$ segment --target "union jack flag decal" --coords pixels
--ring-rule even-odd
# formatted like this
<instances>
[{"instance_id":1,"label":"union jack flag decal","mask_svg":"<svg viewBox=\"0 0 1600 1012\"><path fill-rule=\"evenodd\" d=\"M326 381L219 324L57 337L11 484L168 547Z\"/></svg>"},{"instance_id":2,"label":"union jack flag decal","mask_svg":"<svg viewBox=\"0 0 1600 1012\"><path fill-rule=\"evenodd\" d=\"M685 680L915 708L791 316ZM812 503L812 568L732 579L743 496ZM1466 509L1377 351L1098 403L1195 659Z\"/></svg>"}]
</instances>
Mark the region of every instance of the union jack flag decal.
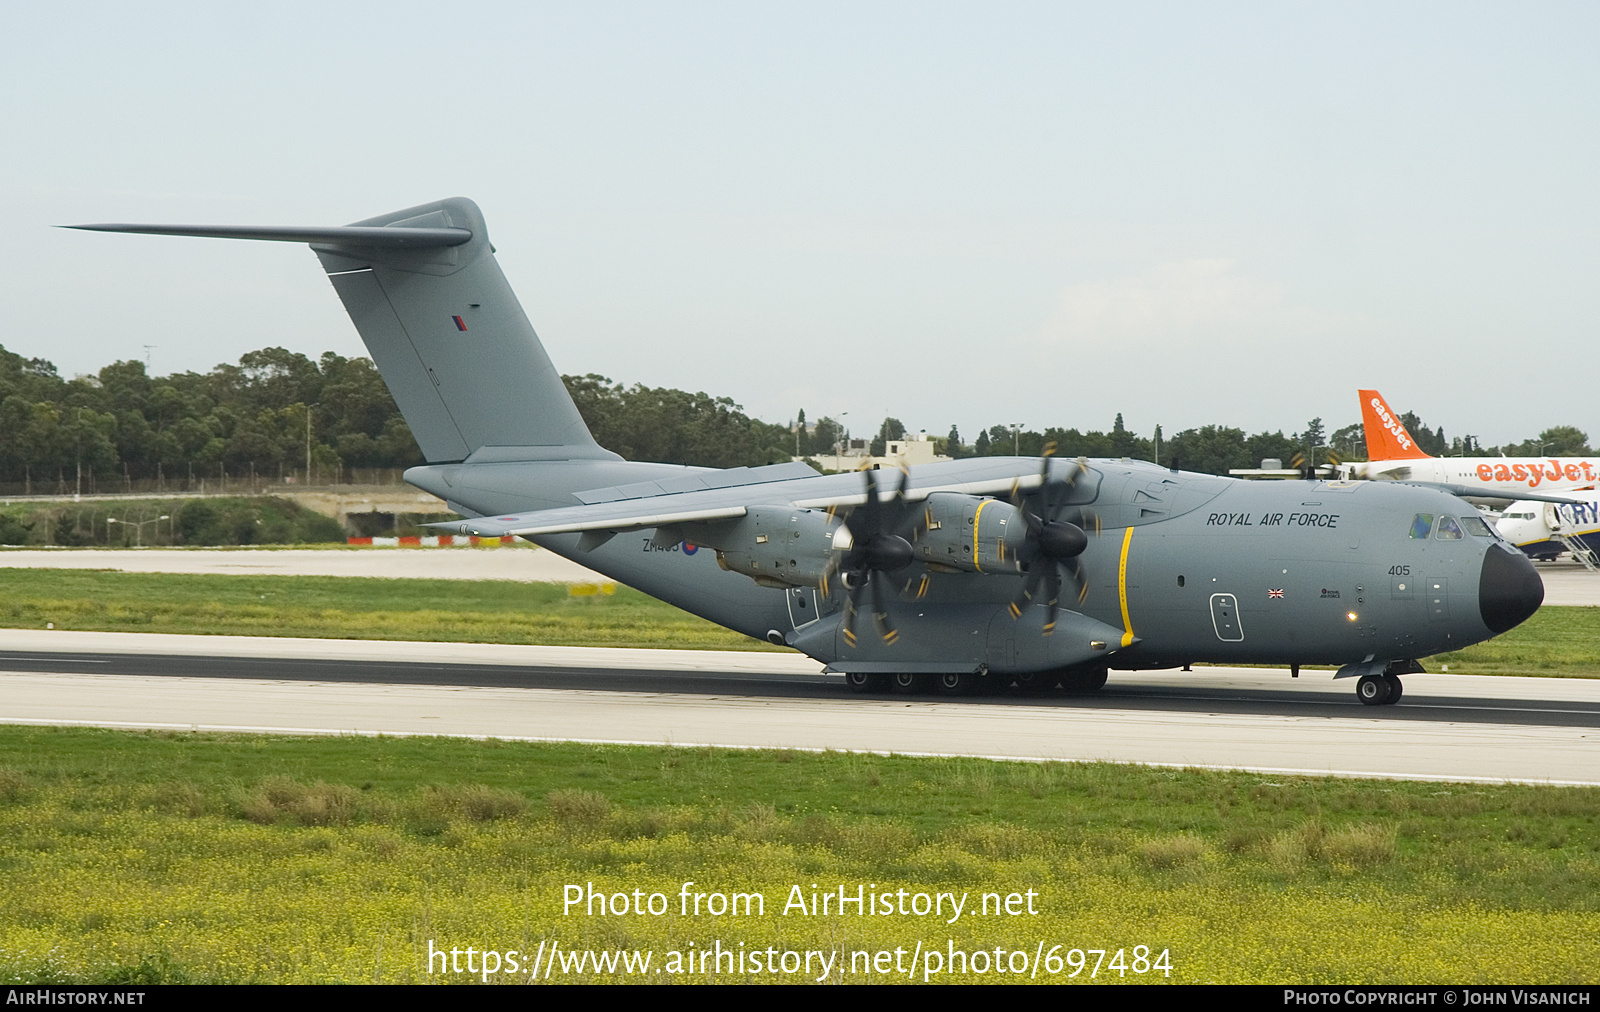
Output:
<instances>
[{"instance_id":1,"label":"union jack flag decal","mask_svg":"<svg viewBox=\"0 0 1600 1012\"><path fill-rule=\"evenodd\" d=\"M1284 589L1269 589L1268 592L1269 599L1280 599L1284 598Z\"/></svg>"}]
</instances>

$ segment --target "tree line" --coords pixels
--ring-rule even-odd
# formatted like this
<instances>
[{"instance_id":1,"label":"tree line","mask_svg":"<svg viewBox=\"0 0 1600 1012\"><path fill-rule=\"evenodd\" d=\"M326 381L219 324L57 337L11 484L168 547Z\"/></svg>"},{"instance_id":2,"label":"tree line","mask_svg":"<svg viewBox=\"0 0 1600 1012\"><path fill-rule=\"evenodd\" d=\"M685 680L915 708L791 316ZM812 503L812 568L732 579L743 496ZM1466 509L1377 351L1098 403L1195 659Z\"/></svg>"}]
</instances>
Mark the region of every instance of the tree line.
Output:
<instances>
[{"instance_id":1,"label":"tree line","mask_svg":"<svg viewBox=\"0 0 1600 1012\"><path fill-rule=\"evenodd\" d=\"M23 357L0 347L0 481L45 491L73 491L85 473L96 483L160 480L175 484L212 476L307 479L336 483L363 469L399 469L424 462L411 433L371 360L325 353L316 360L281 348L260 349L207 371L151 376L142 360L116 361L92 375L64 378L48 359ZM590 373L562 378L600 445L633 459L716 467L764 464L832 453L848 436L837 418L808 423L802 410L789 425L753 419L731 398L635 384L630 387ZM1298 431L1248 433L1225 425L1207 425L1169 435L1132 433L1118 415L1108 431L1053 427L1038 430L992 425L967 443L955 427L934 442L938 451L954 457L1040 453L1053 441L1059 455L1148 459L1187 470L1224 474L1231 468L1253 467L1268 458L1364 459L1364 444L1359 423L1326 433L1320 418ZM1468 435L1450 439L1409 412L1401 417L1423 450L1440 455L1571 455L1589 453L1586 434L1573 426L1555 426L1519 443L1484 448ZM886 441L905 437L906 425L887 417L862 448L881 455Z\"/></svg>"},{"instance_id":2,"label":"tree line","mask_svg":"<svg viewBox=\"0 0 1600 1012\"><path fill-rule=\"evenodd\" d=\"M157 480L173 485L220 477L307 480L338 483L360 469L399 469L423 463L423 456L381 377L370 359L325 353L316 360L278 347L253 351L209 371L151 376L142 360L116 361L93 374L66 378L45 358L25 358L0 346L0 481L50 491L88 489ZM749 417L730 398L641 385L626 387L594 374L562 377L598 442L632 459L724 467L789 460L792 429Z\"/></svg>"},{"instance_id":3,"label":"tree line","mask_svg":"<svg viewBox=\"0 0 1600 1012\"><path fill-rule=\"evenodd\" d=\"M1147 460L1194 472L1226 474L1232 469L1257 468L1263 460L1277 459L1287 467L1298 457L1320 464L1335 461L1364 461L1367 457L1363 428L1359 421L1328 433L1321 417L1309 420L1303 429L1285 434L1281 429L1248 434L1243 429L1212 424L1165 435L1159 425L1149 436L1128 431L1119 412L1109 431L1054 427L1035 430L997 424L981 431L971 443L965 442L955 425L946 436L934 438L937 453L956 458L1010 455L1037 456L1052 442L1058 456L1119 457ZM1572 456L1592 453L1586 433L1573 426L1552 426L1536 437L1499 446L1483 446L1474 436L1447 438L1443 428L1431 429L1415 414L1408 411L1399 416L1422 450L1436 456ZM797 416L802 454L827 455L849 444L862 443L874 455L883 455L887 441L904 438L906 427L899 419L887 417L870 440L851 439L837 420L825 417L808 426L803 409Z\"/></svg>"}]
</instances>

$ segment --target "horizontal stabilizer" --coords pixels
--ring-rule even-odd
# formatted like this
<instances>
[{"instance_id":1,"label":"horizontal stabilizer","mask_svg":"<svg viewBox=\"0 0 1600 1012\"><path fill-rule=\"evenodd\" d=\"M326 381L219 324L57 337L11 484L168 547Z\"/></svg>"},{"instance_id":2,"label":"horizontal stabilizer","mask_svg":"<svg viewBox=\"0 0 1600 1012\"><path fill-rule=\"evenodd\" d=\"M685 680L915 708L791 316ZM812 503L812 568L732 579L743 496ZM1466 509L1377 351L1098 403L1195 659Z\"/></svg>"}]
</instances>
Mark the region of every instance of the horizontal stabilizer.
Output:
<instances>
[{"instance_id":1,"label":"horizontal stabilizer","mask_svg":"<svg viewBox=\"0 0 1600 1012\"><path fill-rule=\"evenodd\" d=\"M452 227L325 226L321 227L279 226L230 226L103 223L62 226L67 228L109 232L293 242L375 249L422 249L460 246L471 241L474 233L469 229Z\"/></svg>"}]
</instances>

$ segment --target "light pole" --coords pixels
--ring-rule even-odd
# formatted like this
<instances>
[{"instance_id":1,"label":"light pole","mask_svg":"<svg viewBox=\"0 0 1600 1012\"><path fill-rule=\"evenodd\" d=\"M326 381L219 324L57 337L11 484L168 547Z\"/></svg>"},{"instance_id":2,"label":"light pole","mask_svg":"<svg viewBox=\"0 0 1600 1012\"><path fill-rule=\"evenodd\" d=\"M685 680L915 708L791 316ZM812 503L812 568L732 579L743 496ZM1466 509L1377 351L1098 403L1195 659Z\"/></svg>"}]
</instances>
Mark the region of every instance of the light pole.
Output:
<instances>
[{"instance_id":1,"label":"light pole","mask_svg":"<svg viewBox=\"0 0 1600 1012\"><path fill-rule=\"evenodd\" d=\"M312 484L311 471L311 410L321 404L306 405L305 413L306 417L305 447L306 461L305 482L308 487Z\"/></svg>"},{"instance_id":2,"label":"light pole","mask_svg":"<svg viewBox=\"0 0 1600 1012\"><path fill-rule=\"evenodd\" d=\"M162 515L158 517L140 522L131 522L120 520L116 518L107 518L107 524L121 524L124 526L133 526L136 530L136 547L142 547L142 527L149 524L169 519L169 515Z\"/></svg>"},{"instance_id":3,"label":"light pole","mask_svg":"<svg viewBox=\"0 0 1600 1012\"><path fill-rule=\"evenodd\" d=\"M1012 428L1014 437L1014 456L1020 456L1020 430L1025 423L1011 423L1010 427Z\"/></svg>"},{"instance_id":4,"label":"light pole","mask_svg":"<svg viewBox=\"0 0 1600 1012\"><path fill-rule=\"evenodd\" d=\"M81 456L82 416L84 408L80 406L77 410L77 423L74 430L76 437L76 480L74 502L81 501L82 463Z\"/></svg>"}]
</instances>

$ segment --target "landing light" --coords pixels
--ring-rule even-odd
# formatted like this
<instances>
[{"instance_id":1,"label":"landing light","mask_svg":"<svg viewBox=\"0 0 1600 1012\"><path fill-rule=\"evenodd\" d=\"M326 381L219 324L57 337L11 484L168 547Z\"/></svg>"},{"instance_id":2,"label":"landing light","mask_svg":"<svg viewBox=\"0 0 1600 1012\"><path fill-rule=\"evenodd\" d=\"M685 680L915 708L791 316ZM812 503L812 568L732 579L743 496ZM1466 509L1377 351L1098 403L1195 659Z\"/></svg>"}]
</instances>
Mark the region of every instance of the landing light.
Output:
<instances>
[{"instance_id":1,"label":"landing light","mask_svg":"<svg viewBox=\"0 0 1600 1012\"><path fill-rule=\"evenodd\" d=\"M1352 611L1347 613L1347 619L1353 622L1357 620L1358 616L1356 612Z\"/></svg>"}]
</instances>

